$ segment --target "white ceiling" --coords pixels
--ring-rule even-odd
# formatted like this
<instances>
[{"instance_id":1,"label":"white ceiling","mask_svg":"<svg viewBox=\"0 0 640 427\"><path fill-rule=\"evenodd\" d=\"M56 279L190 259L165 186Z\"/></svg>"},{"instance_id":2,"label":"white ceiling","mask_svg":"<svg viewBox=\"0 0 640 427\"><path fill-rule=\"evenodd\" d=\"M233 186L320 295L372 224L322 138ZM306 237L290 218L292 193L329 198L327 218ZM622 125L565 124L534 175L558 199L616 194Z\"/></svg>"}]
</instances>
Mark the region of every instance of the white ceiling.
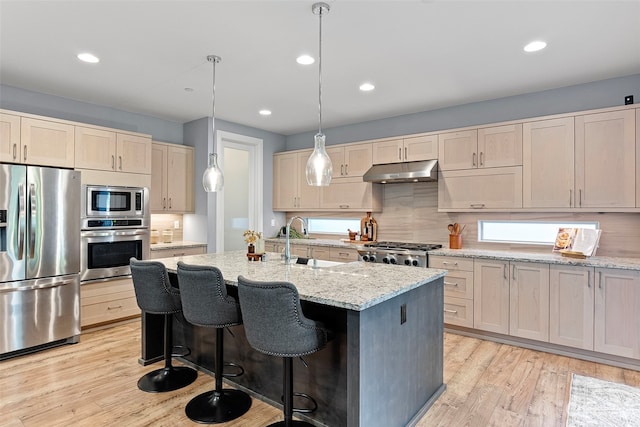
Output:
<instances>
[{"instance_id":1,"label":"white ceiling","mask_svg":"<svg viewBox=\"0 0 640 427\"><path fill-rule=\"evenodd\" d=\"M318 54L318 17L311 12L312 1L131 1L60 1L0 0L0 83L176 121L182 123L211 115L212 65L205 60L210 53L223 57L216 69L216 118L288 135L318 128L318 65L300 66L294 60L301 53ZM330 0L331 11L323 19L323 124L325 128L640 73L640 0L488 1L425 0L421 1L362 1ZM522 46L535 39L546 40L548 48L538 53L523 53ZM96 66L79 62L75 54L88 50L101 58ZM357 87L366 80L376 84L375 92L361 93ZM262 107L274 111L268 118L257 114Z\"/></svg>"}]
</instances>

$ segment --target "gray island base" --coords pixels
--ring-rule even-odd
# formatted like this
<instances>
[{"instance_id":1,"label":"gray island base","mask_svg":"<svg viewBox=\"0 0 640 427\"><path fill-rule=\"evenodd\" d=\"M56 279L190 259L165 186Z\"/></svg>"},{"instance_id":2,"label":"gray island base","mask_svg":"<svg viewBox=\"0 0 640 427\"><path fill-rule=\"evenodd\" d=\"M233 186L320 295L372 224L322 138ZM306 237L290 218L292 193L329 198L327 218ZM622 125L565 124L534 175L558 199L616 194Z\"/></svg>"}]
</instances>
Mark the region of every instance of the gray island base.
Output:
<instances>
[{"instance_id":1,"label":"gray island base","mask_svg":"<svg viewBox=\"0 0 640 427\"><path fill-rule=\"evenodd\" d=\"M443 284L444 270L355 262L317 268L298 264L285 265L276 254L270 254L268 262L248 261L243 251L160 259L169 270L171 279L177 283L175 273L178 260L190 264L216 266L222 271L230 294L237 295L237 277L241 275L254 280L292 282L298 289L305 316L322 322L336 334L326 348L304 358L305 365L298 359L294 359L294 391L312 395L318 403L318 411L301 417L319 426L397 427L415 424L445 389L443 382ZM224 380L279 408L282 391L282 362L280 358L267 356L252 349L246 340L243 325L231 328L232 335L226 335L224 342L225 362L233 362L244 367L244 375ZM174 344L188 347L191 352L181 359L211 374L214 368L215 330L190 325L178 314L173 322ZM146 364L159 360L162 354L162 322L160 316L142 313L142 356L140 362ZM225 372L233 374L233 367L227 367ZM295 400L296 406L304 404Z\"/></svg>"}]
</instances>

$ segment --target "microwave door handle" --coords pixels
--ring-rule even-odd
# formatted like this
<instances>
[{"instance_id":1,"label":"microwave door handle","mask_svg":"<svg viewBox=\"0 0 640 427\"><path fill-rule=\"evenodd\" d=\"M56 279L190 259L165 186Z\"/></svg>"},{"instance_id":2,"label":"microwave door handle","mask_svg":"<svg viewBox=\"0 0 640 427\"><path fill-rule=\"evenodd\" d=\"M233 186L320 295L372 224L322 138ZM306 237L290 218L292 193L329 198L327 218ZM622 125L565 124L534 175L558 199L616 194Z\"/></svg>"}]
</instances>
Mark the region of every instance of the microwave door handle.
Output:
<instances>
[{"instance_id":1,"label":"microwave door handle","mask_svg":"<svg viewBox=\"0 0 640 427\"><path fill-rule=\"evenodd\" d=\"M37 201L35 193L35 184L30 184L29 194L30 200L30 220L28 228L29 232L29 258L34 258L35 254L35 241L37 217Z\"/></svg>"},{"instance_id":2,"label":"microwave door handle","mask_svg":"<svg viewBox=\"0 0 640 427\"><path fill-rule=\"evenodd\" d=\"M18 215L17 219L18 237L17 260L22 260L24 256L25 230L25 193L24 184L20 184L18 187Z\"/></svg>"}]
</instances>

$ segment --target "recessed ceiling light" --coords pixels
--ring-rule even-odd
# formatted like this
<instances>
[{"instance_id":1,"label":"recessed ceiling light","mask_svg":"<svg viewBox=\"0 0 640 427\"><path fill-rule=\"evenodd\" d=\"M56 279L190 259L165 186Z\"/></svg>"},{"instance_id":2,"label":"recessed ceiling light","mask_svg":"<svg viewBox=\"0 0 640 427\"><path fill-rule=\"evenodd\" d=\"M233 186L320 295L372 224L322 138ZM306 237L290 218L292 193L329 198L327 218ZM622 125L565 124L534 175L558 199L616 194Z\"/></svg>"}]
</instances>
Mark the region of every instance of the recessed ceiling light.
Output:
<instances>
[{"instance_id":1,"label":"recessed ceiling light","mask_svg":"<svg viewBox=\"0 0 640 427\"><path fill-rule=\"evenodd\" d=\"M272 114L271 110L263 109L259 111L259 114L264 116L268 116Z\"/></svg>"},{"instance_id":2,"label":"recessed ceiling light","mask_svg":"<svg viewBox=\"0 0 640 427\"><path fill-rule=\"evenodd\" d=\"M524 51L527 52L535 52L544 49L547 45L547 43L543 41L533 41L528 44L524 47Z\"/></svg>"},{"instance_id":3,"label":"recessed ceiling light","mask_svg":"<svg viewBox=\"0 0 640 427\"><path fill-rule=\"evenodd\" d=\"M359 88L362 91L370 91L376 88L375 87L372 83L367 82L360 85Z\"/></svg>"},{"instance_id":4,"label":"recessed ceiling light","mask_svg":"<svg viewBox=\"0 0 640 427\"><path fill-rule=\"evenodd\" d=\"M315 61L315 59L309 55L300 55L296 60L297 63L303 65L309 65L314 63Z\"/></svg>"},{"instance_id":5,"label":"recessed ceiling light","mask_svg":"<svg viewBox=\"0 0 640 427\"><path fill-rule=\"evenodd\" d=\"M78 59L84 62L91 63L97 63L100 61L99 58L94 55L90 53L81 53L77 55Z\"/></svg>"}]
</instances>

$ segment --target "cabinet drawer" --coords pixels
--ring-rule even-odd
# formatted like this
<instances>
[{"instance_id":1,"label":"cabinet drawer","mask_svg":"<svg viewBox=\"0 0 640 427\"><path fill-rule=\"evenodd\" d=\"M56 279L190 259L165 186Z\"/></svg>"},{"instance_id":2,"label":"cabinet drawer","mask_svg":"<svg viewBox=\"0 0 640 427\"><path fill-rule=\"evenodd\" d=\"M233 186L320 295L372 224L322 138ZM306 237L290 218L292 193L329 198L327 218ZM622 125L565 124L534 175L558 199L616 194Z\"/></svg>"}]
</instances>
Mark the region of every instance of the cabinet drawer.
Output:
<instances>
[{"instance_id":1,"label":"cabinet drawer","mask_svg":"<svg viewBox=\"0 0 640 427\"><path fill-rule=\"evenodd\" d=\"M327 261L331 260L331 252L330 248L326 247L311 247L311 252L312 258L322 260L327 260Z\"/></svg>"},{"instance_id":2,"label":"cabinet drawer","mask_svg":"<svg viewBox=\"0 0 640 427\"><path fill-rule=\"evenodd\" d=\"M429 268L445 269L451 271L466 271L473 272L474 269L473 264L473 259L455 257L437 256L429 255Z\"/></svg>"},{"instance_id":3,"label":"cabinet drawer","mask_svg":"<svg viewBox=\"0 0 640 427\"><path fill-rule=\"evenodd\" d=\"M448 273L444 278L444 293L445 297L453 297L473 300L473 272L465 271L457 271L454 273Z\"/></svg>"},{"instance_id":4,"label":"cabinet drawer","mask_svg":"<svg viewBox=\"0 0 640 427\"><path fill-rule=\"evenodd\" d=\"M332 261L347 262L358 261L358 254L357 250L353 249L349 249L331 248L330 251Z\"/></svg>"},{"instance_id":5,"label":"cabinet drawer","mask_svg":"<svg viewBox=\"0 0 640 427\"><path fill-rule=\"evenodd\" d=\"M444 323L454 325L472 328L473 326L473 301L465 299L445 296L444 301Z\"/></svg>"},{"instance_id":6,"label":"cabinet drawer","mask_svg":"<svg viewBox=\"0 0 640 427\"><path fill-rule=\"evenodd\" d=\"M166 249L150 250L150 259L156 259L170 257L184 256L191 255L202 254L206 253L206 247L202 246L203 247L185 247L181 248L179 247Z\"/></svg>"},{"instance_id":7,"label":"cabinet drawer","mask_svg":"<svg viewBox=\"0 0 640 427\"><path fill-rule=\"evenodd\" d=\"M124 297L124 298L109 300L87 305L82 304L81 317L81 327L97 324L120 320L140 315L140 310L136 301L135 296Z\"/></svg>"}]
</instances>

